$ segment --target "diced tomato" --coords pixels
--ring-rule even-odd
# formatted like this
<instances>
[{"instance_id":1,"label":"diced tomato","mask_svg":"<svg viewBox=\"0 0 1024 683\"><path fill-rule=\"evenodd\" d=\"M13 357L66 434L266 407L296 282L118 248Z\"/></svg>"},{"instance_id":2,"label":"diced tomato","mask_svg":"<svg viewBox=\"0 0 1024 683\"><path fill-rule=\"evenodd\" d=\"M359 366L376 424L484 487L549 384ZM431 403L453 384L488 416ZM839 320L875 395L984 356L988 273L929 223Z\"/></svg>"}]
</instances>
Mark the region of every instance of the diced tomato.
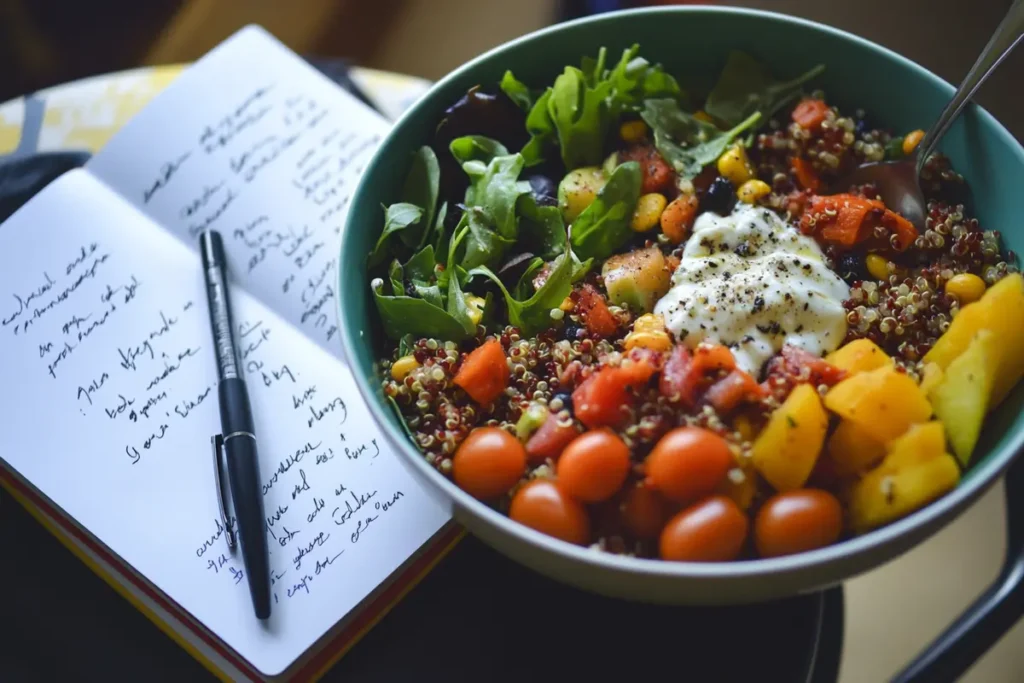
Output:
<instances>
[{"instance_id":1,"label":"diced tomato","mask_svg":"<svg viewBox=\"0 0 1024 683\"><path fill-rule=\"evenodd\" d=\"M507 386L510 375L503 347L498 340L492 338L470 353L462 363L453 381L457 385L461 387L476 401L481 404L488 404L500 396Z\"/></svg>"},{"instance_id":2,"label":"diced tomato","mask_svg":"<svg viewBox=\"0 0 1024 683\"><path fill-rule=\"evenodd\" d=\"M585 284L579 292L577 306L588 331L602 337L609 337L615 334L618 328L618 322L611 313L602 295L591 284Z\"/></svg>"},{"instance_id":3,"label":"diced tomato","mask_svg":"<svg viewBox=\"0 0 1024 683\"><path fill-rule=\"evenodd\" d=\"M793 157L790 161L791 167L798 184L802 189L817 192L820 188L821 182L819 177L809 162L800 157Z\"/></svg>"},{"instance_id":4,"label":"diced tomato","mask_svg":"<svg viewBox=\"0 0 1024 683\"><path fill-rule=\"evenodd\" d=\"M911 222L900 215L887 209L882 218L882 224L889 229L892 233L896 235L898 243L898 250L903 251L912 245L918 235L918 231Z\"/></svg>"},{"instance_id":5,"label":"diced tomato","mask_svg":"<svg viewBox=\"0 0 1024 683\"><path fill-rule=\"evenodd\" d=\"M646 383L655 372L655 368L644 361L635 361L626 366L606 366L598 370L577 387L572 396L575 415L577 419L590 429L602 426L618 426L626 416L622 408L631 404L633 399L631 390L639 387Z\"/></svg>"},{"instance_id":6,"label":"diced tomato","mask_svg":"<svg viewBox=\"0 0 1024 683\"><path fill-rule=\"evenodd\" d=\"M728 348L720 345L699 344L692 354L682 345L676 346L665 363L659 382L659 391L670 400L677 400L690 409L698 404L701 396L708 386L718 380L721 373L735 370L735 360Z\"/></svg>"},{"instance_id":7,"label":"diced tomato","mask_svg":"<svg viewBox=\"0 0 1024 683\"><path fill-rule=\"evenodd\" d=\"M529 439L526 444L526 452L531 465L541 464L545 459L557 460L561 453L580 433L574 423L565 424L553 413L549 413L544 422Z\"/></svg>"},{"instance_id":8,"label":"diced tomato","mask_svg":"<svg viewBox=\"0 0 1024 683\"><path fill-rule=\"evenodd\" d=\"M814 130L818 128L825 119L828 111L829 107L824 101L817 99L812 99L808 98L801 101L794 109L792 113L792 120L802 127L809 130Z\"/></svg>"},{"instance_id":9,"label":"diced tomato","mask_svg":"<svg viewBox=\"0 0 1024 683\"><path fill-rule=\"evenodd\" d=\"M853 194L845 193L835 195L813 196L800 219L800 231L811 236L817 234L824 240L831 243L849 247L873 238L874 228L880 225L896 236L896 249L902 251L911 245L918 235L916 228L907 220L889 209L880 201Z\"/></svg>"},{"instance_id":10,"label":"diced tomato","mask_svg":"<svg viewBox=\"0 0 1024 683\"><path fill-rule=\"evenodd\" d=\"M779 355L769 361L768 375L782 378L790 388L798 383L809 383L813 385L821 385L832 386L845 378L847 373L843 370L830 364L823 359L805 350L786 343Z\"/></svg>"},{"instance_id":11,"label":"diced tomato","mask_svg":"<svg viewBox=\"0 0 1024 683\"><path fill-rule=\"evenodd\" d=\"M702 375L715 370L733 370L735 366L735 360L730 350L723 345L700 343L693 352L693 369Z\"/></svg>"},{"instance_id":12,"label":"diced tomato","mask_svg":"<svg viewBox=\"0 0 1024 683\"><path fill-rule=\"evenodd\" d=\"M767 395L767 391L760 385L747 373L738 369L733 369L727 376L713 384L708 390L704 398L711 405L722 415L730 412L741 403L747 400L757 400Z\"/></svg>"},{"instance_id":13,"label":"diced tomato","mask_svg":"<svg viewBox=\"0 0 1024 683\"><path fill-rule=\"evenodd\" d=\"M672 169L664 160L653 145L647 144L636 144L619 153L620 161L637 161L640 165L642 176L642 193L662 192L672 183L674 173Z\"/></svg>"}]
</instances>

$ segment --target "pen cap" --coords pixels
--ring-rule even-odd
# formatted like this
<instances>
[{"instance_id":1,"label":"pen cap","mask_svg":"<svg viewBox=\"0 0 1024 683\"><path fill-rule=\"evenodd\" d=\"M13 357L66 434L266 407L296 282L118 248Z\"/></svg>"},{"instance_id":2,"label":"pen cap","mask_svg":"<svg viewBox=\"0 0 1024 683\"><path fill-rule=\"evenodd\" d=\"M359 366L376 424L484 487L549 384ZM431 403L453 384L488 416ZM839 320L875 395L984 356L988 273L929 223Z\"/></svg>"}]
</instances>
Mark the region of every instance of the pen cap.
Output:
<instances>
[{"instance_id":1,"label":"pen cap","mask_svg":"<svg viewBox=\"0 0 1024 683\"><path fill-rule=\"evenodd\" d=\"M200 251L204 270L214 265L223 266L225 259L225 254L222 239L220 233L216 231L207 229L200 234Z\"/></svg>"}]
</instances>

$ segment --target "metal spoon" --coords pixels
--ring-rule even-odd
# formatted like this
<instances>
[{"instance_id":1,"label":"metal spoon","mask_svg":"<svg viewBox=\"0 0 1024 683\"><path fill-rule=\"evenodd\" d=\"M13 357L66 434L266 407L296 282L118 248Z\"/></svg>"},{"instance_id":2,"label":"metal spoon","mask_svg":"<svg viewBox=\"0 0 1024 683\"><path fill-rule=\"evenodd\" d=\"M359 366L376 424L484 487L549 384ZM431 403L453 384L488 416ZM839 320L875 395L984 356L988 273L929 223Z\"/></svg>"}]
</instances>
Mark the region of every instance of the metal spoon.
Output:
<instances>
[{"instance_id":1,"label":"metal spoon","mask_svg":"<svg viewBox=\"0 0 1024 683\"><path fill-rule=\"evenodd\" d=\"M909 220L920 231L924 232L927 210L919 179L923 166L934 148L981 85L1024 36L1024 0L1014 0L1012 5L958 89L937 120L918 145L913 154L902 160L867 163L856 168L834 186L837 192L844 192L854 185L870 183L876 187L879 195L886 206Z\"/></svg>"}]
</instances>

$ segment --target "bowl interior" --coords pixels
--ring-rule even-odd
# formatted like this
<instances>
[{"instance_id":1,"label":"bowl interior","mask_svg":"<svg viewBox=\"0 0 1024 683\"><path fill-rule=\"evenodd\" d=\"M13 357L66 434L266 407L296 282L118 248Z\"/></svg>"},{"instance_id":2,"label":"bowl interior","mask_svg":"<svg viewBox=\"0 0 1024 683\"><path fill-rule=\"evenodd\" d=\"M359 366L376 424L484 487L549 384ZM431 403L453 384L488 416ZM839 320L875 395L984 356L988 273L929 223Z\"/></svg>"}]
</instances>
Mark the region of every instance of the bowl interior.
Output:
<instances>
[{"instance_id":1,"label":"bowl interior","mask_svg":"<svg viewBox=\"0 0 1024 683\"><path fill-rule=\"evenodd\" d=\"M384 401L374 368L383 338L370 292L365 259L383 228L383 206L397 200L413 149L429 141L444 110L474 85L495 88L507 68L530 87L545 87L567 65L578 65L581 58L607 46L610 62L634 42L640 44L640 54L652 62L661 62L697 100L711 87L731 48L744 50L768 66L777 77L786 78L803 72L818 62L826 64L826 71L810 86L823 88L829 101L850 112L861 107L873 122L900 132L929 127L953 93L952 86L907 59L850 34L792 17L741 9L674 7L612 13L552 27L513 41L475 59L440 81L396 123L364 174L354 198L343 235L339 262L340 322L343 346L363 395L370 398L371 410L406 456L427 465L404 436L403 426ZM1001 230L1005 248L1024 251L1024 226L1018 218L1024 203L1011 184L1024 175L1024 150L1008 132L984 110L970 106L939 145L973 190L969 210L984 228ZM1024 444L1024 388L1018 386L997 412L989 417L972 466L959 488L935 504L872 534L798 557L733 564L780 565L825 560L893 538L907 528L973 497L1002 471ZM438 474L436 480L459 504L487 512ZM596 561L620 562L611 556ZM535 536L532 541L551 546Z\"/></svg>"}]
</instances>

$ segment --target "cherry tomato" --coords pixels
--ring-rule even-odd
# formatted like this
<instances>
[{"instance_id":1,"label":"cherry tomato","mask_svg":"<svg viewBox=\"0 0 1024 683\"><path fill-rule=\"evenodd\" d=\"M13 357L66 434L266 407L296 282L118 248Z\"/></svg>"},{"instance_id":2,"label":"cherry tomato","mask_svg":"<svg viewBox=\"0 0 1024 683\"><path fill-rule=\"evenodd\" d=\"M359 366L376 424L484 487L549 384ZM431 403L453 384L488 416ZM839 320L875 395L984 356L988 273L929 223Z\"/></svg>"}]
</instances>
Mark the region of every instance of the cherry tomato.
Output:
<instances>
[{"instance_id":1,"label":"cherry tomato","mask_svg":"<svg viewBox=\"0 0 1024 683\"><path fill-rule=\"evenodd\" d=\"M624 523L629 532L641 539L651 539L657 537L672 512L668 502L656 490L641 482L633 486L628 487L619 508Z\"/></svg>"},{"instance_id":2,"label":"cherry tomato","mask_svg":"<svg viewBox=\"0 0 1024 683\"><path fill-rule=\"evenodd\" d=\"M474 429L458 448L453 459L453 478L458 486L478 499L490 499L506 493L517 483L524 473L526 465L526 452L519 440L509 433L497 427L479 427Z\"/></svg>"},{"instance_id":3,"label":"cherry tomato","mask_svg":"<svg viewBox=\"0 0 1024 683\"><path fill-rule=\"evenodd\" d=\"M757 514L754 526L755 544L760 555L766 557L794 554L811 550L835 543L842 531L842 506L835 496L823 490L807 488L778 494L766 501Z\"/></svg>"},{"instance_id":4,"label":"cherry tomato","mask_svg":"<svg viewBox=\"0 0 1024 683\"><path fill-rule=\"evenodd\" d=\"M741 552L749 530L749 522L746 516L732 500L724 496L716 495L704 499L681 511L668 521L660 535L660 555L663 560L705 562L728 561L736 559Z\"/></svg>"},{"instance_id":5,"label":"cherry tomato","mask_svg":"<svg viewBox=\"0 0 1024 683\"><path fill-rule=\"evenodd\" d=\"M549 479L536 479L526 484L517 491L511 502L509 513L510 518L524 525L556 538L572 543L582 545L588 543L590 536L590 522L586 510L581 503L575 500L566 493L559 484Z\"/></svg>"},{"instance_id":6,"label":"cherry tomato","mask_svg":"<svg viewBox=\"0 0 1024 683\"><path fill-rule=\"evenodd\" d=\"M628 447L614 432L606 428L584 433L576 438L565 448L556 464L556 473L561 486L570 495L580 501L591 503L608 500L622 487L630 468L630 455Z\"/></svg>"},{"instance_id":7,"label":"cherry tomato","mask_svg":"<svg viewBox=\"0 0 1024 683\"><path fill-rule=\"evenodd\" d=\"M679 427L669 432L660 439L646 459L647 473L647 482L669 499L677 502L684 503L712 493L734 465L734 460L728 444L725 439L711 431L700 427Z\"/></svg>"}]
</instances>

